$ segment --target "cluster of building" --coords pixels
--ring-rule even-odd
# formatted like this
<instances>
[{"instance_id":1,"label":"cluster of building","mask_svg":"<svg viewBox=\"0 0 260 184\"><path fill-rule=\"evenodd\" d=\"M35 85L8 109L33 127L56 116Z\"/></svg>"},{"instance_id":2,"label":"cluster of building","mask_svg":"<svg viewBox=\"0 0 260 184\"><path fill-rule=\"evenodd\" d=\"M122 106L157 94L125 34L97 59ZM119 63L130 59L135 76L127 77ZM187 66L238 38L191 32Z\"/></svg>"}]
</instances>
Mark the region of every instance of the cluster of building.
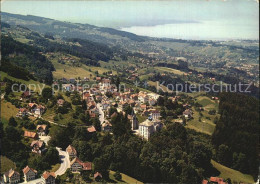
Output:
<instances>
[{"instance_id":1,"label":"cluster of building","mask_svg":"<svg viewBox=\"0 0 260 184\"><path fill-rule=\"evenodd\" d=\"M84 162L80 160L77 156L77 152L75 148L73 146L69 145L66 149L67 154L68 153L70 161L70 168L71 172L76 173L78 173L82 171L92 171L92 163L90 162ZM102 178L102 174L98 172L97 171L94 175L94 179L97 181L98 181Z\"/></svg>"},{"instance_id":2,"label":"cluster of building","mask_svg":"<svg viewBox=\"0 0 260 184\"><path fill-rule=\"evenodd\" d=\"M35 103L30 103L29 102L28 107L24 108L20 108L16 116L17 117L32 116L37 117L41 117L44 112L46 111L46 107L42 105Z\"/></svg>"},{"instance_id":3,"label":"cluster of building","mask_svg":"<svg viewBox=\"0 0 260 184\"><path fill-rule=\"evenodd\" d=\"M54 172L50 172L46 171L42 174L40 178L37 179L37 171L32 168L31 168L28 166L26 166L23 170L23 174L24 174L23 178L24 182L22 183L33 184L55 184L55 180L56 176ZM20 179L21 179L20 173L14 170L15 169L10 169L10 170L4 173L2 183L9 183L11 184L20 183Z\"/></svg>"},{"instance_id":4,"label":"cluster of building","mask_svg":"<svg viewBox=\"0 0 260 184\"><path fill-rule=\"evenodd\" d=\"M45 145L44 141L39 140L39 136L46 136L47 134L47 125L37 125L36 129L37 131L38 132L24 131L24 137L33 139L33 140L30 145L31 148L33 153L41 154L42 152L46 151Z\"/></svg>"},{"instance_id":5,"label":"cluster of building","mask_svg":"<svg viewBox=\"0 0 260 184\"><path fill-rule=\"evenodd\" d=\"M227 184L229 183L225 182L223 178L217 177L210 177L210 179L209 180L205 180L205 178L202 182L202 184Z\"/></svg>"}]
</instances>

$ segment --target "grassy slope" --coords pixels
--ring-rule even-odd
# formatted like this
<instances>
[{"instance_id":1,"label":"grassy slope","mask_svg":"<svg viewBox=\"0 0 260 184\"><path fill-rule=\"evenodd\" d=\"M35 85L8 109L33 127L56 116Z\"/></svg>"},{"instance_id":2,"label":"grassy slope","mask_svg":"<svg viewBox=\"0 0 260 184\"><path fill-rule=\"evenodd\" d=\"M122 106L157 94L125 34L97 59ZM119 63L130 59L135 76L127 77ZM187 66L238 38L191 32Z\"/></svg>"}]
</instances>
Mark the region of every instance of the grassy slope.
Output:
<instances>
[{"instance_id":1,"label":"grassy slope","mask_svg":"<svg viewBox=\"0 0 260 184\"><path fill-rule=\"evenodd\" d=\"M9 118L13 116L14 117L15 117L18 111L18 109L13 105L9 102L4 101L6 100L1 100L1 120L5 126L8 122Z\"/></svg>"},{"instance_id":2,"label":"grassy slope","mask_svg":"<svg viewBox=\"0 0 260 184\"><path fill-rule=\"evenodd\" d=\"M213 160L211 160L212 165L219 171L220 171L221 174L218 176L221 177L225 179L229 178L233 181L231 182L239 182L250 183L254 183L254 180L252 176L245 174L244 174L240 172L229 168L216 162Z\"/></svg>"},{"instance_id":3,"label":"grassy slope","mask_svg":"<svg viewBox=\"0 0 260 184\"><path fill-rule=\"evenodd\" d=\"M143 184L143 182L141 182L129 176L122 173L121 172L122 177L122 181L119 181L116 180L113 175L115 172L114 171L110 171L109 174L111 179L116 181L116 182L120 182L120 184L123 180L123 182L131 184L135 184L133 183L138 184Z\"/></svg>"},{"instance_id":4,"label":"grassy slope","mask_svg":"<svg viewBox=\"0 0 260 184\"><path fill-rule=\"evenodd\" d=\"M217 110L218 108L218 103L216 101L212 100L208 97L204 96L200 96L195 99L197 100L199 104L203 105L203 107L204 107L206 111L214 109Z\"/></svg>"},{"instance_id":5,"label":"grassy slope","mask_svg":"<svg viewBox=\"0 0 260 184\"><path fill-rule=\"evenodd\" d=\"M34 92L38 92L45 87L49 86L47 85L46 85L42 83L41 83L38 81L31 80L27 81L20 79L18 79L8 75L7 73L1 71L0 74L1 72L1 79L2 81L5 77L11 80L22 83L22 84L26 84L30 89L36 91ZM35 89L33 85L36 85L36 87Z\"/></svg>"},{"instance_id":6,"label":"grassy slope","mask_svg":"<svg viewBox=\"0 0 260 184\"><path fill-rule=\"evenodd\" d=\"M198 96L196 99L196 101L202 105L205 110L206 111L202 111L203 116L201 118L201 122L199 122L199 116L200 118L199 112L195 111L194 107L193 110L194 113L193 116L194 119L188 121L186 127L192 129L196 130L196 131L210 135L214 132L215 128L215 124L213 122L214 118L218 115L210 115L209 116L208 111L214 109L217 111L218 107L218 103L212 100L208 97L204 96ZM210 118L210 120L205 118L208 117Z\"/></svg>"},{"instance_id":7,"label":"grassy slope","mask_svg":"<svg viewBox=\"0 0 260 184\"><path fill-rule=\"evenodd\" d=\"M179 70L165 67L156 67L154 68L161 72L168 72L178 75L182 75L186 73Z\"/></svg>"},{"instance_id":8,"label":"grassy slope","mask_svg":"<svg viewBox=\"0 0 260 184\"><path fill-rule=\"evenodd\" d=\"M83 64L82 65L81 67L74 67L67 64L64 64L58 63L57 59L53 59L52 62L56 70L53 73L54 78L59 79L63 77L68 79L70 78L74 78L78 77L82 78L86 77L90 78L90 76L91 74L93 78L94 77L96 76L95 72L98 71L99 74L104 74L102 73L107 72L111 70L104 68L101 67L87 66ZM114 74L116 74L115 70L111 72ZM92 71L89 71L90 70Z\"/></svg>"},{"instance_id":9,"label":"grassy slope","mask_svg":"<svg viewBox=\"0 0 260 184\"><path fill-rule=\"evenodd\" d=\"M215 128L215 124L212 122L213 118L211 118L211 120L206 119L205 116L209 117L211 116L206 114L208 113L202 112L203 116L201 119L201 122L199 122L199 112L195 111L194 107L193 109L193 113L194 111L193 117L194 119L187 121L187 126L185 127L192 129L196 130L196 131L210 135L212 135L212 132L213 134Z\"/></svg>"},{"instance_id":10,"label":"grassy slope","mask_svg":"<svg viewBox=\"0 0 260 184\"><path fill-rule=\"evenodd\" d=\"M11 161L11 160L4 156L1 156L1 162L0 173L2 174L12 168L15 169L16 167L15 163Z\"/></svg>"}]
</instances>

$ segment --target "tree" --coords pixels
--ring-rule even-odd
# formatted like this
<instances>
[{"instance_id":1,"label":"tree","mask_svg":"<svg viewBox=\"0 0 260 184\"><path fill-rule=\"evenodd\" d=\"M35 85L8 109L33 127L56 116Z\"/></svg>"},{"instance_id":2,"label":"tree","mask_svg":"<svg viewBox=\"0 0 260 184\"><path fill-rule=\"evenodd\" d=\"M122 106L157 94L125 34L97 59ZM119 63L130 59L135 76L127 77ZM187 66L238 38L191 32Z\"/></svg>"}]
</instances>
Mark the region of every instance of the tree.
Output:
<instances>
[{"instance_id":1,"label":"tree","mask_svg":"<svg viewBox=\"0 0 260 184\"><path fill-rule=\"evenodd\" d=\"M53 147L49 147L47 151L44 155L43 159L44 161L49 163L50 165L54 165L58 163L59 163L59 154L57 150L55 150L57 149Z\"/></svg>"},{"instance_id":2,"label":"tree","mask_svg":"<svg viewBox=\"0 0 260 184\"><path fill-rule=\"evenodd\" d=\"M5 134L7 139L12 141L17 142L21 140L21 132L20 132L15 128L13 126L9 126L9 124L5 129Z\"/></svg>"},{"instance_id":3,"label":"tree","mask_svg":"<svg viewBox=\"0 0 260 184\"><path fill-rule=\"evenodd\" d=\"M100 132L101 130L101 124L98 118L94 118L93 122L94 120L93 124L96 130L96 131Z\"/></svg>"},{"instance_id":4,"label":"tree","mask_svg":"<svg viewBox=\"0 0 260 184\"><path fill-rule=\"evenodd\" d=\"M109 110L109 117L115 112L117 112L117 109L115 107L111 107Z\"/></svg>"},{"instance_id":5,"label":"tree","mask_svg":"<svg viewBox=\"0 0 260 184\"><path fill-rule=\"evenodd\" d=\"M228 165L228 164L230 161L230 150L228 146L223 144L222 144L218 147L217 154L217 158L218 162Z\"/></svg>"},{"instance_id":6,"label":"tree","mask_svg":"<svg viewBox=\"0 0 260 184\"><path fill-rule=\"evenodd\" d=\"M162 96L158 96L160 97L157 99L157 104L160 106L164 106L164 98Z\"/></svg>"},{"instance_id":7,"label":"tree","mask_svg":"<svg viewBox=\"0 0 260 184\"><path fill-rule=\"evenodd\" d=\"M45 99L49 99L53 96L53 92L51 88L47 87L48 88L44 88L42 91L42 93L41 93L43 98Z\"/></svg>"},{"instance_id":8,"label":"tree","mask_svg":"<svg viewBox=\"0 0 260 184\"><path fill-rule=\"evenodd\" d=\"M17 123L14 117L12 117L14 116L10 117L9 121L9 125L16 127L17 125Z\"/></svg>"},{"instance_id":9,"label":"tree","mask_svg":"<svg viewBox=\"0 0 260 184\"><path fill-rule=\"evenodd\" d=\"M120 88L119 90L120 84L120 79L121 78L117 77L116 82L116 86L119 92Z\"/></svg>"},{"instance_id":10,"label":"tree","mask_svg":"<svg viewBox=\"0 0 260 184\"><path fill-rule=\"evenodd\" d=\"M53 133L52 132L51 138L49 142L49 145L55 147L60 147L64 150L66 149L69 144L71 144L71 139L74 134L74 128L69 122L67 128L61 127L57 127Z\"/></svg>"},{"instance_id":11,"label":"tree","mask_svg":"<svg viewBox=\"0 0 260 184\"><path fill-rule=\"evenodd\" d=\"M213 115L217 114L216 113L216 110L214 108L213 110L209 110L208 114Z\"/></svg>"}]
</instances>

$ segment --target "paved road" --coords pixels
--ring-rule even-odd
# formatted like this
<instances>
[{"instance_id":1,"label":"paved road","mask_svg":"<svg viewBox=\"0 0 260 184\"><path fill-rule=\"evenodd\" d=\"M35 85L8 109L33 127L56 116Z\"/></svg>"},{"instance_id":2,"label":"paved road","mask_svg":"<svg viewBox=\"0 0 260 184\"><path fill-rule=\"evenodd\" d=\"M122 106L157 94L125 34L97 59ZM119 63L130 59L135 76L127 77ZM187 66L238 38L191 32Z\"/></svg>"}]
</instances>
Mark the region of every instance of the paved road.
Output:
<instances>
[{"instance_id":1,"label":"paved road","mask_svg":"<svg viewBox=\"0 0 260 184\"><path fill-rule=\"evenodd\" d=\"M55 172L56 176L61 175L63 175L70 166L70 162L68 153L66 151L62 151L61 148L56 147L56 148L59 153L60 158L61 160L61 164L59 169Z\"/></svg>"},{"instance_id":2,"label":"paved road","mask_svg":"<svg viewBox=\"0 0 260 184\"><path fill-rule=\"evenodd\" d=\"M48 141L49 141L51 137L49 136L39 136L39 139L43 141L46 145L48 145Z\"/></svg>"},{"instance_id":3,"label":"paved road","mask_svg":"<svg viewBox=\"0 0 260 184\"><path fill-rule=\"evenodd\" d=\"M101 124L105 121L103 109L102 111L102 105L99 103L97 103L97 107L99 111L99 119Z\"/></svg>"}]
</instances>

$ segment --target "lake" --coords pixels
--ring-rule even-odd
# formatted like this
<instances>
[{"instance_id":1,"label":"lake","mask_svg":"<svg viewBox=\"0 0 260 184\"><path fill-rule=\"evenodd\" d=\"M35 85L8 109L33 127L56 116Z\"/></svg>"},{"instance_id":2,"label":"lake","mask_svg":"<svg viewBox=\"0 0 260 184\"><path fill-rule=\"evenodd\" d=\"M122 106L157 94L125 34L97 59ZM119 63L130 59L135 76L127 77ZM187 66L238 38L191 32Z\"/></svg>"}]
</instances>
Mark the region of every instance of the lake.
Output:
<instances>
[{"instance_id":1,"label":"lake","mask_svg":"<svg viewBox=\"0 0 260 184\"><path fill-rule=\"evenodd\" d=\"M229 0L225 1L221 0L176 0L172 1L33 1L5 1L1 3L1 10L5 12L27 15L27 14L40 16L65 21L69 21L75 23L86 23L99 26L110 27L134 33L140 35L159 37L190 39L259 39L259 4L254 0Z\"/></svg>"}]
</instances>

